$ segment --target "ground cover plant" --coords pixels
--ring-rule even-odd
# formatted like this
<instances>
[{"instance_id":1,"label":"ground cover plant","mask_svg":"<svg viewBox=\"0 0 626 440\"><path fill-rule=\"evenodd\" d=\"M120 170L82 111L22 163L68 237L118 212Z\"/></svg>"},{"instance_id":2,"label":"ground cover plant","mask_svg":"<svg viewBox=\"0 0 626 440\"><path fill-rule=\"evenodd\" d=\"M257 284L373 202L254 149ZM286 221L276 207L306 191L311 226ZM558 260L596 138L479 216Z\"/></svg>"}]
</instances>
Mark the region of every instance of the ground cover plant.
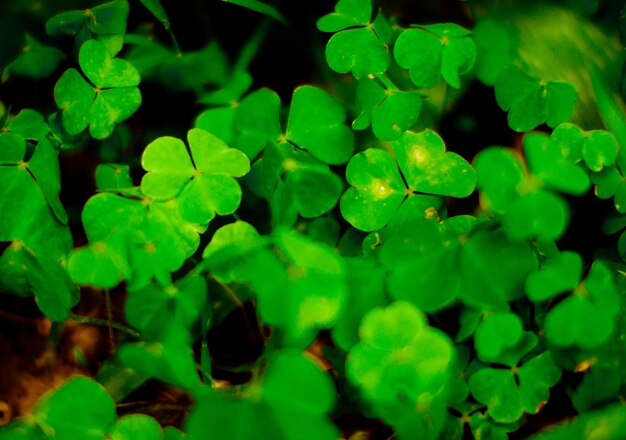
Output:
<instances>
[{"instance_id":1,"label":"ground cover plant","mask_svg":"<svg viewBox=\"0 0 626 440\"><path fill-rule=\"evenodd\" d=\"M143 439L147 440L262 439L617 439L626 437L626 321L626 183L626 78L622 45L626 43L626 12L621 1L582 0L526 1L509 0L433 1L333 0L314 2L115 0L109 2L13 0L0 5L2 83L0 98L0 440Z\"/></svg>"}]
</instances>

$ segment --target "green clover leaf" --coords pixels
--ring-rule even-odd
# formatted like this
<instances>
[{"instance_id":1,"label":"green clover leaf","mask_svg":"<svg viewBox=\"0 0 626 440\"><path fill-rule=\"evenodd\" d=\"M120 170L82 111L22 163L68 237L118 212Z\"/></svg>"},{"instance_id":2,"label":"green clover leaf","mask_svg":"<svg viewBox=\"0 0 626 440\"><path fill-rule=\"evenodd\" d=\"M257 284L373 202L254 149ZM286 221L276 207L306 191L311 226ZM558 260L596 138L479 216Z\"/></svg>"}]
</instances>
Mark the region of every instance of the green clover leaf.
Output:
<instances>
[{"instance_id":1,"label":"green clover leaf","mask_svg":"<svg viewBox=\"0 0 626 440\"><path fill-rule=\"evenodd\" d=\"M260 382L249 384L240 395L236 396L213 389L205 389L198 397L197 402L186 422L186 430L192 438L225 438L237 440L276 438L288 440L332 440L339 436L338 430L329 420L327 414L334 406L335 392L332 379L308 358L297 352L290 350L281 350L271 356ZM242 423L221 423L222 420L238 419Z\"/></svg>"},{"instance_id":2,"label":"green clover leaf","mask_svg":"<svg viewBox=\"0 0 626 440\"><path fill-rule=\"evenodd\" d=\"M487 405L487 411L493 420L499 423L512 423L521 418L524 413L535 414L548 399L549 395L549 388L555 385L560 380L561 371L555 364L549 352L544 352L525 363L519 368L515 367L511 369L484 368L471 375L469 379L470 390L474 398L479 402Z\"/></svg>"},{"instance_id":3,"label":"green clover leaf","mask_svg":"<svg viewBox=\"0 0 626 440\"><path fill-rule=\"evenodd\" d=\"M3 254L1 258L3 265L7 265L7 270L11 268L18 271L24 277L34 296L39 309L52 321L63 321L71 315L71 309L79 300L78 290L69 277L65 269L57 262L42 254L36 254L31 250L25 247L21 242L14 241Z\"/></svg>"},{"instance_id":4,"label":"green clover leaf","mask_svg":"<svg viewBox=\"0 0 626 440\"><path fill-rule=\"evenodd\" d=\"M65 57L62 51L54 47L45 46L29 34L27 33L25 37L26 41L26 45L22 48L22 52L17 58L7 65L2 74L2 82L7 81L11 75L23 76L38 79L47 78L55 71L58 65Z\"/></svg>"},{"instance_id":5,"label":"green clover leaf","mask_svg":"<svg viewBox=\"0 0 626 440\"><path fill-rule=\"evenodd\" d=\"M524 136L523 141L523 146L529 169L533 176L537 178L543 183L545 187L558 191L575 195L580 195L586 192L590 186L590 182L586 172L572 160L568 151L563 151L549 136L539 133L531 133Z\"/></svg>"},{"instance_id":6,"label":"green clover leaf","mask_svg":"<svg viewBox=\"0 0 626 440\"><path fill-rule=\"evenodd\" d=\"M129 188L134 185L130 176L130 168L128 165L118 164L99 164L97 167L95 172L96 186L99 191L112 191L119 189Z\"/></svg>"},{"instance_id":7,"label":"green clover leaf","mask_svg":"<svg viewBox=\"0 0 626 440\"><path fill-rule=\"evenodd\" d=\"M355 78L359 79L369 74L376 74L385 72L389 66L389 54L385 35L378 33L375 25L376 20L372 21L372 7L371 0L340 0L335 7L335 12L328 14L320 19L317 24L318 28L324 32L336 32L329 40L326 49L326 58L330 68L339 73L345 73L352 72Z\"/></svg>"},{"instance_id":8,"label":"green clover leaf","mask_svg":"<svg viewBox=\"0 0 626 440\"><path fill-rule=\"evenodd\" d=\"M573 293L551 309L546 318L544 325L547 338L549 342L558 347L578 346L584 349L595 348L606 342L615 328L615 318L619 311L619 298L613 282L612 275L607 266L600 261L596 261L592 266L586 279Z\"/></svg>"},{"instance_id":9,"label":"green clover leaf","mask_svg":"<svg viewBox=\"0 0 626 440\"><path fill-rule=\"evenodd\" d=\"M242 221L238 221L219 228L214 234L202 255L210 269L213 276L223 283L240 282L240 283L249 281L250 277L246 266L239 259L244 259L249 251L256 248L259 242L259 235L256 229L251 224Z\"/></svg>"},{"instance_id":10,"label":"green clover leaf","mask_svg":"<svg viewBox=\"0 0 626 440\"><path fill-rule=\"evenodd\" d=\"M618 151L618 145L615 136L609 132L601 130L594 130L586 132L582 149L582 154L586 164L592 171L597 172L601 171L605 166L610 165L616 160Z\"/></svg>"},{"instance_id":11,"label":"green clover leaf","mask_svg":"<svg viewBox=\"0 0 626 440\"><path fill-rule=\"evenodd\" d=\"M104 438L110 427L115 420L116 416L114 403L105 389L95 381L85 377L78 376L70 379L40 400L32 415L32 419L48 437L62 439L76 439L95 440Z\"/></svg>"},{"instance_id":12,"label":"green clover leaf","mask_svg":"<svg viewBox=\"0 0 626 440\"><path fill-rule=\"evenodd\" d=\"M445 152L445 146L442 139L432 130L426 130L420 133L407 132L397 141L392 144L398 165L396 166L392 158L384 151L372 149L359 153L352 158L346 171L346 179L351 186L343 196L341 202L341 211L345 219L358 229L368 231L380 229L387 223L406 197L418 192L455 197L465 197L474 191L476 176L471 166L462 158L455 153ZM406 182L407 188L398 172L399 167Z\"/></svg>"},{"instance_id":13,"label":"green clover leaf","mask_svg":"<svg viewBox=\"0 0 626 440\"><path fill-rule=\"evenodd\" d=\"M116 421L109 433L109 438L112 440L133 440L141 438L143 440L163 440L163 432L159 423L153 418L143 414L131 414L120 418Z\"/></svg>"},{"instance_id":14,"label":"green clover leaf","mask_svg":"<svg viewBox=\"0 0 626 440\"><path fill-rule=\"evenodd\" d=\"M147 172L141 183L142 190L147 196L162 200L178 197L180 215L184 220L201 225L209 223L217 214L226 215L235 212L241 200L241 189L234 177L241 177L249 171L249 161L241 151L230 148L215 136L200 129L193 129L188 132L188 139L191 156L184 143L179 139L171 137L160 137L147 146L142 157L142 165Z\"/></svg>"},{"instance_id":15,"label":"green clover leaf","mask_svg":"<svg viewBox=\"0 0 626 440\"><path fill-rule=\"evenodd\" d=\"M520 160L511 150L500 147L491 147L481 151L474 160L478 180L477 184L479 191L481 204L486 210L502 215L502 223L505 231L510 238L517 240L532 237L555 239L564 234L569 218L569 209L565 201L554 193L541 189L542 185L568 192L578 193L585 190L589 181L585 172L561 154L557 144L542 136L536 137L533 133L525 147L529 154L529 167L533 173L537 173L538 179L533 175L527 176Z\"/></svg>"},{"instance_id":16,"label":"green clover leaf","mask_svg":"<svg viewBox=\"0 0 626 440\"><path fill-rule=\"evenodd\" d=\"M154 340L158 338L162 331L164 322L173 322L189 331L194 323L195 323L207 302L207 287L206 282L202 277L192 276L179 281L173 285L167 286L151 285L139 290L130 292L125 304L125 314L129 324L141 331L144 339Z\"/></svg>"},{"instance_id":17,"label":"green clover leaf","mask_svg":"<svg viewBox=\"0 0 626 440\"><path fill-rule=\"evenodd\" d=\"M48 133L49 129L42 115L37 111L29 109L24 109L12 119L11 119L7 125L8 130L12 133L17 134L27 140L41 141Z\"/></svg>"},{"instance_id":18,"label":"green clover leaf","mask_svg":"<svg viewBox=\"0 0 626 440\"><path fill-rule=\"evenodd\" d=\"M325 32L335 32L355 26L368 26L372 15L372 4L371 0L339 0L335 7L335 12L328 14L320 19L317 24L318 28Z\"/></svg>"},{"instance_id":19,"label":"green clover leaf","mask_svg":"<svg viewBox=\"0 0 626 440\"><path fill-rule=\"evenodd\" d=\"M428 405L439 394L445 392L447 382L454 355L451 342L446 335L435 329L428 327L425 317L411 304L401 301L396 301L386 308L377 307L369 311L362 320L359 333L361 341L350 350L346 365L346 372L348 379L360 388L366 399L379 405L391 405L403 396L414 409L416 405Z\"/></svg>"},{"instance_id":20,"label":"green clover leaf","mask_svg":"<svg viewBox=\"0 0 626 440\"><path fill-rule=\"evenodd\" d=\"M129 4L127 0L113 0L90 9L67 11L54 16L46 22L46 32L52 36L76 35L77 48L88 40L95 37L106 47L110 55L114 56L122 49L129 11Z\"/></svg>"},{"instance_id":21,"label":"green clover leaf","mask_svg":"<svg viewBox=\"0 0 626 440\"><path fill-rule=\"evenodd\" d=\"M125 366L132 369L144 376L158 379L162 381L187 390L196 390L200 385L200 379L197 373L192 347L192 341L189 332L178 322L164 321L157 341L146 341L124 344L118 348L119 361Z\"/></svg>"},{"instance_id":22,"label":"green clover leaf","mask_svg":"<svg viewBox=\"0 0 626 440\"><path fill-rule=\"evenodd\" d=\"M549 126L553 128L569 119L573 112L576 99L576 88L571 84L566 82L541 80L530 76L514 65L510 65L501 72L495 84L497 102L502 109L509 112L508 119L509 126L515 131L522 132L531 130L544 122Z\"/></svg>"},{"instance_id":23,"label":"green clover leaf","mask_svg":"<svg viewBox=\"0 0 626 440\"><path fill-rule=\"evenodd\" d=\"M351 156L354 144L354 136L349 128L345 124L345 110L327 93L320 89L310 86L301 86L294 91L287 126L286 135L287 139L299 147L305 149L318 159L329 164L334 165L346 163Z\"/></svg>"},{"instance_id":24,"label":"green clover leaf","mask_svg":"<svg viewBox=\"0 0 626 440\"><path fill-rule=\"evenodd\" d=\"M419 88L431 88L437 85L442 77L451 87L460 88L460 75L468 72L473 66L476 56L476 48L469 31L453 23L433 25L421 26L403 31L398 38L394 47L394 55L396 60L401 67L409 69L409 75L413 83Z\"/></svg>"},{"instance_id":25,"label":"green clover leaf","mask_svg":"<svg viewBox=\"0 0 626 440\"><path fill-rule=\"evenodd\" d=\"M548 260L540 269L529 276L526 281L526 291L527 295L531 301L536 302L545 301L557 295L576 288L582 276L583 262L579 254L569 251L565 251L560 253L555 257Z\"/></svg>"},{"instance_id":26,"label":"green clover leaf","mask_svg":"<svg viewBox=\"0 0 626 440\"><path fill-rule=\"evenodd\" d=\"M499 76L501 71L513 61L515 53L513 37L505 25L498 20L493 19L489 17L485 17L478 20L472 31L472 36L477 48L476 73L477 77L484 83L489 86L493 86Z\"/></svg>"},{"instance_id":27,"label":"green clover leaf","mask_svg":"<svg viewBox=\"0 0 626 440\"><path fill-rule=\"evenodd\" d=\"M363 130L371 124L374 135L379 139L385 141L392 141L397 139L417 121L422 105L423 94L417 91L405 92L398 90L387 90L381 87L373 78L364 78L359 81L357 88L357 109L358 115L351 127L356 130Z\"/></svg>"},{"instance_id":28,"label":"green clover leaf","mask_svg":"<svg viewBox=\"0 0 626 440\"><path fill-rule=\"evenodd\" d=\"M62 111L62 117L63 125L69 134L74 135L81 133L89 124L91 136L97 139L104 139L110 136L116 124L122 122L131 116L141 104L141 94L137 86L140 81L139 73L131 64L126 61L112 57L102 43L97 40L87 40L81 48L79 55L79 65L91 83L87 82L83 76L75 69L71 68L66 71L56 84L54 94L57 105Z\"/></svg>"},{"instance_id":29,"label":"green clover leaf","mask_svg":"<svg viewBox=\"0 0 626 440\"><path fill-rule=\"evenodd\" d=\"M479 360L486 362L494 362L503 351L518 344L522 337L523 333L523 328L521 320L517 315L509 312L496 312L486 316L480 323L476 329L474 336L474 344Z\"/></svg>"}]
</instances>

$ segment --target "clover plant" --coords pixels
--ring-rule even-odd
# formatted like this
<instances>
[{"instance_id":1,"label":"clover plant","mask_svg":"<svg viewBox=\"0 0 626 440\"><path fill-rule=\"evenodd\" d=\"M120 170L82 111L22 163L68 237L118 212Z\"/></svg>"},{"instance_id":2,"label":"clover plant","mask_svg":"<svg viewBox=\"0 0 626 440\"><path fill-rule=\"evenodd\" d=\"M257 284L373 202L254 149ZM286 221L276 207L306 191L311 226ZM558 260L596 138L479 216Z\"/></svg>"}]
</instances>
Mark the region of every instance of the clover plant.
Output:
<instances>
[{"instance_id":1,"label":"clover plant","mask_svg":"<svg viewBox=\"0 0 626 440\"><path fill-rule=\"evenodd\" d=\"M418 2L347 0L291 4L277 1L239 0L180 2L121 0L90 4L74 0L51 2L25 0L0 5L0 34L7 46L0 49L0 314L0 440L381 439L623 438L626 431L626 214L626 82L620 52L626 40L626 8L614 0Z\"/></svg>"}]
</instances>

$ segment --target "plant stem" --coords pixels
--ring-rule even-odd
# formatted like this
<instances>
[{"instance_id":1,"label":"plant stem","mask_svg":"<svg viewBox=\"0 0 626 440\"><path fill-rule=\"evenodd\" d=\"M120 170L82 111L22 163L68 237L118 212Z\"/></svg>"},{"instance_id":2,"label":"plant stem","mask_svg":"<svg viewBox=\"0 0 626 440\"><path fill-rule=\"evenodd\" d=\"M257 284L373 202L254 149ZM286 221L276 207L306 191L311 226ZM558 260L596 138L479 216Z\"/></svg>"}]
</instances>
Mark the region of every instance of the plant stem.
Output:
<instances>
[{"instance_id":1,"label":"plant stem","mask_svg":"<svg viewBox=\"0 0 626 440\"><path fill-rule=\"evenodd\" d=\"M374 74L375 78L379 80L387 89L391 91L396 92L400 91L400 90L391 80L386 74L380 74L376 73L378 74Z\"/></svg>"},{"instance_id":2,"label":"plant stem","mask_svg":"<svg viewBox=\"0 0 626 440\"><path fill-rule=\"evenodd\" d=\"M261 22L253 34L243 47L233 68L233 71L237 72L242 71L246 71L257 53L263 41L268 33L273 20L266 16Z\"/></svg>"},{"instance_id":3,"label":"plant stem","mask_svg":"<svg viewBox=\"0 0 626 440\"><path fill-rule=\"evenodd\" d=\"M140 333L124 325L119 323L101 319L88 317L72 314L71 317L73 320L87 324L102 326L110 326L115 329L135 338L140 338Z\"/></svg>"},{"instance_id":4,"label":"plant stem","mask_svg":"<svg viewBox=\"0 0 626 440\"><path fill-rule=\"evenodd\" d=\"M107 315L108 327L108 334L111 354L112 352L113 354L115 347L113 329L112 325L113 321L112 309L111 298L110 294L109 289L105 289L104 292L105 303L105 307Z\"/></svg>"}]
</instances>

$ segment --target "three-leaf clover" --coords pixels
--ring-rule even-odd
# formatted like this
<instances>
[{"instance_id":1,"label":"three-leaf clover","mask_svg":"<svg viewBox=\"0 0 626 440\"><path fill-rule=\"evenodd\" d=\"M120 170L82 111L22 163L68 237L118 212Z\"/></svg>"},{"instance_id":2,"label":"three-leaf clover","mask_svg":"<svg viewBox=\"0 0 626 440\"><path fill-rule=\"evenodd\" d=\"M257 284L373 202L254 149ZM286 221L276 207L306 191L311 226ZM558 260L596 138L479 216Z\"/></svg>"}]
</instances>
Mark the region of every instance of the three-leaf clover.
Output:
<instances>
[{"instance_id":1,"label":"three-leaf clover","mask_svg":"<svg viewBox=\"0 0 626 440\"><path fill-rule=\"evenodd\" d=\"M455 153L445 151L443 140L431 129L419 133L409 132L404 133L401 138L392 144L396 158L396 162L383 150L369 149L354 156L348 165L346 172L346 179L351 186L341 198L341 210L345 219L357 229L368 231L380 229L387 223L406 197L416 192L461 198L467 196L473 192L476 180L476 176L472 167L460 156Z\"/></svg>"},{"instance_id":2,"label":"three-leaf clover","mask_svg":"<svg viewBox=\"0 0 626 440\"><path fill-rule=\"evenodd\" d=\"M372 0L339 0L335 7L335 11L321 18L316 25L322 32L335 32L328 42L326 49L326 57L329 67L339 73L346 73L350 72L358 79L369 74L379 74L385 72L389 66L390 61L386 28L388 26L382 14L372 21ZM382 33L377 29L383 26Z\"/></svg>"},{"instance_id":3,"label":"three-leaf clover","mask_svg":"<svg viewBox=\"0 0 626 440\"><path fill-rule=\"evenodd\" d=\"M409 69L409 75L413 83L419 88L430 88L436 86L442 77L451 87L460 88L460 75L468 72L473 66L476 56L476 47L470 36L471 32L453 23L440 24L421 26L403 31L398 38L394 47L394 56L400 66Z\"/></svg>"},{"instance_id":4,"label":"three-leaf clover","mask_svg":"<svg viewBox=\"0 0 626 440\"><path fill-rule=\"evenodd\" d=\"M89 126L91 135L97 139L104 139L111 135L116 124L122 122L128 118L137 110L141 103L141 94L137 86L140 81L140 76L136 69L128 62L111 56L104 45L97 40L88 40L81 47L79 55L79 63L82 70L89 82L74 68L68 69L59 80L55 87L54 94L57 105L62 111L62 123L68 133L73 135L81 133Z\"/></svg>"},{"instance_id":5,"label":"three-leaf clover","mask_svg":"<svg viewBox=\"0 0 626 440\"><path fill-rule=\"evenodd\" d=\"M508 118L509 125L514 131L522 132L531 130L544 122L549 126L553 128L569 119L573 113L576 100L576 89L571 83L560 81L548 81L530 76L514 65L511 65L501 72L495 84L496 99L500 107L504 110L509 111Z\"/></svg>"},{"instance_id":6,"label":"three-leaf clover","mask_svg":"<svg viewBox=\"0 0 626 440\"><path fill-rule=\"evenodd\" d=\"M403 91L383 88L373 79L367 77L360 80L357 89L357 96L356 103L358 115L352 124L352 128L356 130L363 130L371 124L374 135L379 139L385 141L396 140L417 121L422 105L423 94L418 91Z\"/></svg>"},{"instance_id":7,"label":"three-leaf clover","mask_svg":"<svg viewBox=\"0 0 626 440\"><path fill-rule=\"evenodd\" d=\"M402 426L408 418L418 417L415 423L423 424L426 414L435 426L439 425L438 420L442 423L445 416L445 406L441 405L447 398L447 390L455 354L450 340L445 334L436 329L429 327L423 314L408 302L396 301L386 308L377 307L369 311L362 320L359 331L360 341L350 350L346 363L346 375L351 382L358 386L366 400L373 404L377 414L393 424Z\"/></svg>"},{"instance_id":8,"label":"three-leaf clover","mask_svg":"<svg viewBox=\"0 0 626 440\"><path fill-rule=\"evenodd\" d=\"M241 189L234 177L241 177L249 171L249 161L242 152L230 148L215 136L201 129L193 129L188 132L189 151L182 140L171 137L160 137L147 146L142 157L142 166L148 172L142 179L141 186L143 193L158 200L164 200L177 198L180 215L186 221L201 225L209 223L217 214L226 215L235 212L241 202Z\"/></svg>"},{"instance_id":9,"label":"three-leaf clover","mask_svg":"<svg viewBox=\"0 0 626 440\"><path fill-rule=\"evenodd\" d=\"M38 79L42 78L46 78L52 74L60 62L65 56L62 51L54 47L46 46L27 33L25 37L26 43L22 49L22 53L5 68L2 74L2 82L6 81L12 75L24 76Z\"/></svg>"},{"instance_id":10,"label":"three-leaf clover","mask_svg":"<svg viewBox=\"0 0 626 440\"><path fill-rule=\"evenodd\" d=\"M537 413L549 397L549 388L555 385L561 377L561 370L555 365L550 352L544 352L517 367L507 368L482 368L470 376L469 381L470 390L474 398L479 402L487 405L487 412L493 420L499 423L511 423L521 418L524 413L533 414Z\"/></svg>"}]
</instances>

